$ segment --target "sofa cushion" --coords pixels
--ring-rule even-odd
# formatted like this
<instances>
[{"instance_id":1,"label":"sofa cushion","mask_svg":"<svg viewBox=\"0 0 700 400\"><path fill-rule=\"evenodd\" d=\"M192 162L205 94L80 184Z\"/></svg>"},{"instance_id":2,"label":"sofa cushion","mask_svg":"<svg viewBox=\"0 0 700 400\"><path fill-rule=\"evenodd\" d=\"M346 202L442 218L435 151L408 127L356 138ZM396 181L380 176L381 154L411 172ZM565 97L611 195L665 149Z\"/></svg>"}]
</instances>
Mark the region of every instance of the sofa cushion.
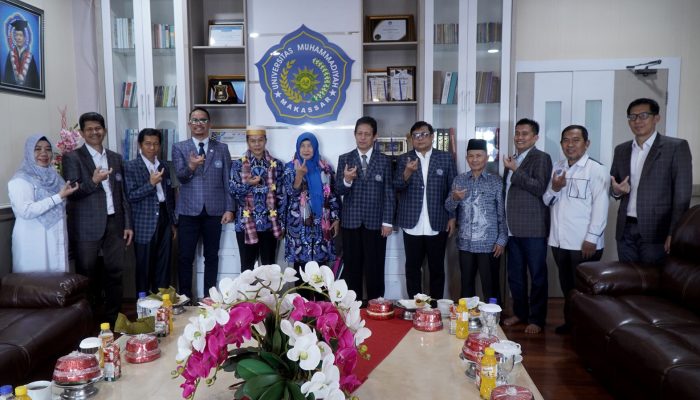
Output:
<instances>
[{"instance_id":1,"label":"sofa cushion","mask_svg":"<svg viewBox=\"0 0 700 400\"><path fill-rule=\"evenodd\" d=\"M12 273L5 276L0 281L0 308L39 308L62 307L72 304L85 296L88 286L88 279L81 275L69 273Z\"/></svg>"},{"instance_id":2,"label":"sofa cushion","mask_svg":"<svg viewBox=\"0 0 700 400\"><path fill-rule=\"evenodd\" d=\"M664 297L656 296L632 295L626 296L619 296L615 299L623 304L632 312L650 324L662 327L668 325L700 325L700 316L692 311L673 301ZM608 313L610 310L600 310L601 313Z\"/></svg>"},{"instance_id":3,"label":"sofa cushion","mask_svg":"<svg viewBox=\"0 0 700 400\"><path fill-rule=\"evenodd\" d=\"M12 344L0 343L0 385L13 384L19 382L25 382L24 379L27 373L30 369L30 356L21 348Z\"/></svg>"},{"instance_id":4,"label":"sofa cushion","mask_svg":"<svg viewBox=\"0 0 700 400\"><path fill-rule=\"evenodd\" d=\"M690 261L682 260L671 256L663 268L660 281L661 289L664 296L678 303L700 315L700 267L698 260ZM697 257L700 253L698 253L694 256Z\"/></svg>"},{"instance_id":5,"label":"sofa cushion","mask_svg":"<svg viewBox=\"0 0 700 400\"><path fill-rule=\"evenodd\" d=\"M690 399L698 396L700 392L700 365L681 365L669 369L663 383L662 394L662 398L667 399Z\"/></svg>"}]
</instances>

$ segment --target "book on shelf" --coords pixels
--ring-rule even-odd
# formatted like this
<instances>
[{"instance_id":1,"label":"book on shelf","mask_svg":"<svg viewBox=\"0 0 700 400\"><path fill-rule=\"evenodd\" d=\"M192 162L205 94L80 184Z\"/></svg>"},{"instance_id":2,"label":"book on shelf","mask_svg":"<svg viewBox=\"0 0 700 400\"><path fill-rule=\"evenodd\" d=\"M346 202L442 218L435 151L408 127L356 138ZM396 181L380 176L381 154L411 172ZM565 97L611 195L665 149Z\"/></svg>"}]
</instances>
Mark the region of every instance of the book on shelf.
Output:
<instances>
[{"instance_id":1,"label":"book on shelf","mask_svg":"<svg viewBox=\"0 0 700 400\"><path fill-rule=\"evenodd\" d=\"M440 104L442 97L442 93L445 77L445 72L437 70L433 71L433 104Z\"/></svg>"},{"instance_id":2,"label":"book on shelf","mask_svg":"<svg viewBox=\"0 0 700 400\"><path fill-rule=\"evenodd\" d=\"M434 24L434 44L458 44L458 23L442 23L440 24Z\"/></svg>"},{"instance_id":3,"label":"book on shelf","mask_svg":"<svg viewBox=\"0 0 700 400\"><path fill-rule=\"evenodd\" d=\"M136 82L122 82L122 95L121 108L130 108L137 107L136 94Z\"/></svg>"},{"instance_id":4,"label":"book on shelf","mask_svg":"<svg viewBox=\"0 0 700 400\"><path fill-rule=\"evenodd\" d=\"M173 25L165 24L153 24L152 31L152 40L153 48L160 49L171 48L175 47L174 37L175 39L175 29Z\"/></svg>"},{"instance_id":5,"label":"book on shelf","mask_svg":"<svg viewBox=\"0 0 700 400\"><path fill-rule=\"evenodd\" d=\"M455 128L437 128L435 131L435 136L433 140L433 147L439 150L450 152L455 159L456 155L456 151Z\"/></svg>"},{"instance_id":6,"label":"book on shelf","mask_svg":"<svg viewBox=\"0 0 700 400\"><path fill-rule=\"evenodd\" d=\"M450 80L448 93L447 100L446 104L456 104L457 102L456 90L458 77L458 73L455 71L453 71Z\"/></svg>"},{"instance_id":7,"label":"book on shelf","mask_svg":"<svg viewBox=\"0 0 700 400\"><path fill-rule=\"evenodd\" d=\"M113 22L112 37L113 47L123 49L135 47L135 42L133 30L133 18L126 18L114 17Z\"/></svg>"},{"instance_id":8,"label":"book on shelf","mask_svg":"<svg viewBox=\"0 0 700 400\"><path fill-rule=\"evenodd\" d=\"M173 85L167 85L163 86L154 86L154 107L176 107L177 105L176 95L177 91L177 86Z\"/></svg>"},{"instance_id":9,"label":"book on shelf","mask_svg":"<svg viewBox=\"0 0 700 400\"><path fill-rule=\"evenodd\" d=\"M487 23L481 23L477 24L477 43L483 43L502 42L502 22L489 22Z\"/></svg>"}]
</instances>

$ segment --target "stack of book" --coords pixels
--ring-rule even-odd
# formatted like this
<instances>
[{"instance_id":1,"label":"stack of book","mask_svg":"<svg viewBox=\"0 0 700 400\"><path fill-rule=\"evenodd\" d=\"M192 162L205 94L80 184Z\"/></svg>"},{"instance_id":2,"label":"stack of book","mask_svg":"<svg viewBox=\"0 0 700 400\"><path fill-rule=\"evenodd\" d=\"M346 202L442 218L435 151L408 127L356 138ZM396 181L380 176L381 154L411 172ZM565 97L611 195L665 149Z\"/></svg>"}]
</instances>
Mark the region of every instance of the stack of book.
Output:
<instances>
[{"instance_id":1,"label":"stack of book","mask_svg":"<svg viewBox=\"0 0 700 400\"><path fill-rule=\"evenodd\" d=\"M177 86L173 85L174 86L155 86L154 91L154 95L155 107L177 107L176 92Z\"/></svg>"},{"instance_id":2,"label":"stack of book","mask_svg":"<svg viewBox=\"0 0 700 400\"><path fill-rule=\"evenodd\" d=\"M175 28L173 25L163 24L153 24L152 31L152 36L153 48L159 49L170 48L175 48Z\"/></svg>"},{"instance_id":3,"label":"stack of book","mask_svg":"<svg viewBox=\"0 0 700 400\"><path fill-rule=\"evenodd\" d=\"M477 43L483 43L502 42L502 24L499 22L490 22L488 23L481 23L477 24Z\"/></svg>"},{"instance_id":4,"label":"stack of book","mask_svg":"<svg viewBox=\"0 0 700 400\"><path fill-rule=\"evenodd\" d=\"M500 103L500 78L494 75L494 72L490 71L478 71L476 78L476 104L489 103Z\"/></svg>"},{"instance_id":5,"label":"stack of book","mask_svg":"<svg viewBox=\"0 0 700 400\"><path fill-rule=\"evenodd\" d=\"M133 18L114 18L113 20L112 41L114 48L135 48L135 42L133 26Z\"/></svg>"},{"instance_id":6,"label":"stack of book","mask_svg":"<svg viewBox=\"0 0 700 400\"><path fill-rule=\"evenodd\" d=\"M457 71L433 71L433 104L456 104L459 97L455 95L457 84Z\"/></svg>"},{"instance_id":7,"label":"stack of book","mask_svg":"<svg viewBox=\"0 0 700 400\"><path fill-rule=\"evenodd\" d=\"M454 159L456 156L455 128L436 128L435 131L435 135L433 141L433 147L439 150L447 151L451 153Z\"/></svg>"},{"instance_id":8,"label":"stack of book","mask_svg":"<svg viewBox=\"0 0 700 400\"><path fill-rule=\"evenodd\" d=\"M434 24L434 44L458 44L458 24L454 23L446 23L444 24Z\"/></svg>"},{"instance_id":9,"label":"stack of book","mask_svg":"<svg viewBox=\"0 0 700 400\"><path fill-rule=\"evenodd\" d=\"M138 106L137 102L136 89L136 82L122 82L122 95L121 108L130 108Z\"/></svg>"}]
</instances>

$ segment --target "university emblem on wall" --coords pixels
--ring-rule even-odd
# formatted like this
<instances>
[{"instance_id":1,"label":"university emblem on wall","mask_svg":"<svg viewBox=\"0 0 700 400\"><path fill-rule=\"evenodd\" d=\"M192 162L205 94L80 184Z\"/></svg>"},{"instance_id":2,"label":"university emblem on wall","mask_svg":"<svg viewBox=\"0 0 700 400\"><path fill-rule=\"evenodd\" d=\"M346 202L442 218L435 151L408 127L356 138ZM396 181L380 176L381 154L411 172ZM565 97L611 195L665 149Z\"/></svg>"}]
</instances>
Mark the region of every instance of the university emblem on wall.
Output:
<instances>
[{"instance_id":1,"label":"university emblem on wall","mask_svg":"<svg viewBox=\"0 0 700 400\"><path fill-rule=\"evenodd\" d=\"M336 120L345 100L347 88L349 84L353 60L338 46L328 41L325 36L302 25L299 29L284 36L279 44L272 46L256 64L259 73L261 86L265 94L265 99L277 122L299 125L306 123L318 124Z\"/></svg>"}]
</instances>

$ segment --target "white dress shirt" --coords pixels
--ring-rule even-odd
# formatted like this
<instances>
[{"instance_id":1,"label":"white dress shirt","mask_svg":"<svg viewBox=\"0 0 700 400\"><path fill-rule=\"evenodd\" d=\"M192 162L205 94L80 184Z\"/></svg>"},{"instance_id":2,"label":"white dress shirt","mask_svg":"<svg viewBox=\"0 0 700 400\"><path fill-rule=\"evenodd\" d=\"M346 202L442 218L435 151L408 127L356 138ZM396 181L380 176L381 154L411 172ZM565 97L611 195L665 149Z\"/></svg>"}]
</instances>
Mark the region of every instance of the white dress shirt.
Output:
<instances>
[{"instance_id":1,"label":"white dress shirt","mask_svg":"<svg viewBox=\"0 0 700 400\"><path fill-rule=\"evenodd\" d=\"M636 140L632 140L632 148L630 168L630 195L627 211L627 216L637 218L637 191L639 184L645 161L654 142L657 136L658 132L654 132L654 134L647 139L641 147L637 144Z\"/></svg>"},{"instance_id":2,"label":"white dress shirt","mask_svg":"<svg viewBox=\"0 0 700 400\"><path fill-rule=\"evenodd\" d=\"M197 154L198 152L200 147L199 146L199 142L204 143L204 149L205 155L208 151L208 149L209 137L208 137L201 141L198 140L194 137L192 137L192 140L195 146Z\"/></svg>"},{"instance_id":3,"label":"white dress shirt","mask_svg":"<svg viewBox=\"0 0 700 400\"><path fill-rule=\"evenodd\" d=\"M86 146L91 156L96 167L102 170L109 170L108 159L104 146L101 153L97 152L96 150L86 143ZM110 184L109 183L109 176L101 182L101 184L106 194L107 215L112 215L115 213L113 197Z\"/></svg>"},{"instance_id":4,"label":"white dress shirt","mask_svg":"<svg viewBox=\"0 0 700 400\"><path fill-rule=\"evenodd\" d=\"M511 179L514 172L515 171L509 170L507 171L506 188L505 197L506 215L508 211L507 203L508 195L509 190L511 186ZM534 146L519 154L515 155L516 166L519 167L522 162L529 152ZM508 235L513 237L513 235L508 226ZM507 223L507 217L506 219L506 225ZM519 210L514 212L521 211Z\"/></svg>"},{"instance_id":5,"label":"white dress shirt","mask_svg":"<svg viewBox=\"0 0 700 400\"><path fill-rule=\"evenodd\" d=\"M438 234L439 232L432 229L430 224L427 201L427 183L429 164L432 153L432 148L423 155L417 151L415 152L420 160L421 170L423 181L423 199L421 212L416 226L410 229L404 229L405 233L415 236L433 236Z\"/></svg>"},{"instance_id":6,"label":"white dress shirt","mask_svg":"<svg viewBox=\"0 0 700 400\"><path fill-rule=\"evenodd\" d=\"M141 157L145 164L150 174L158 171L158 168L160 164L156 156L154 164L141 154ZM165 197L161 182L156 184L157 197L160 203L165 202Z\"/></svg>"},{"instance_id":7,"label":"white dress shirt","mask_svg":"<svg viewBox=\"0 0 700 400\"><path fill-rule=\"evenodd\" d=\"M560 173L566 172L566 185L558 192L553 191L551 178L547 190L543 196L543 202L550 207L551 223L548 244L553 247L569 250L580 250L584 241L596 244L596 249L602 249L604 245L604 233L607 222L609 199L608 193L610 181L608 171L598 162L589 158L587 153L571 167L566 159L558 161L554 166L554 170Z\"/></svg>"}]
</instances>

